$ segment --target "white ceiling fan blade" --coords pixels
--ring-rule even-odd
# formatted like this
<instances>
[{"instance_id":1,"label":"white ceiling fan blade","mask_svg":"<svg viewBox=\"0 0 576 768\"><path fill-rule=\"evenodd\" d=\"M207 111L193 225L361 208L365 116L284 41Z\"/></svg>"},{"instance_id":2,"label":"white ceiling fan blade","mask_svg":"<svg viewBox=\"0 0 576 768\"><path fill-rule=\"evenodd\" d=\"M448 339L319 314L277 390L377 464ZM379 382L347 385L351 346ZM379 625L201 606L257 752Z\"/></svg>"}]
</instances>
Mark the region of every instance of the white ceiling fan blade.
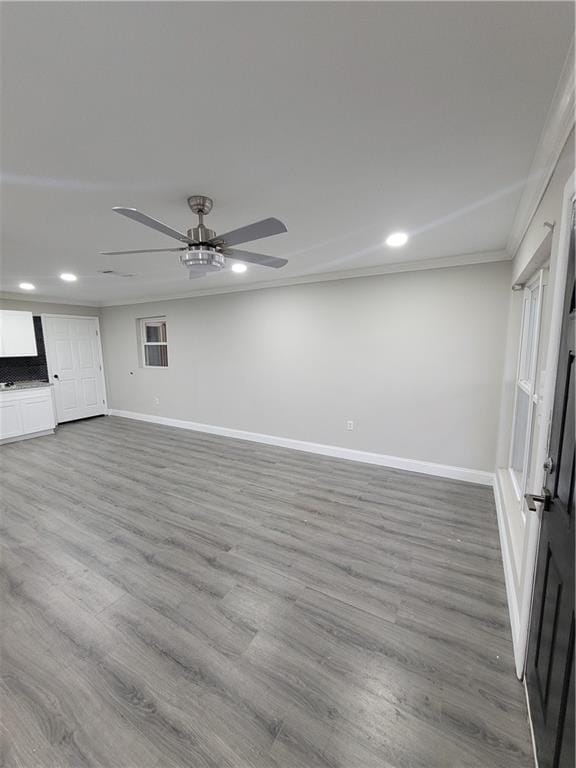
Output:
<instances>
[{"instance_id":1,"label":"white ceiling fan blade","mask_svg":"<svg viewBox=\"0 0 576 768\"><path fill-rule=\"evenodd\" d=\"M236 249L227 249L222 251L223 255L228 258L250 263L257 264L263 266L275 268L279 268L283 267L288 263L287 259L244 251Z\"/></svg>"},{"instance_id":2,"label":"white ceiling fan blade","mask_svg":"<svg viewBox=\"0 0 576 768\"><path fill-rule=\"evenodd\" d=\"M187 250L187 247L179 247L177 248L168 248L146 249L134 250L112 251L106 251L98 252L102 255L113 255L136 254L144 253L165 252L178 252Z\"/></svg>"},{"instance_id":3,"label":"white ceiling fan blade","mask_svg":"<svg viewBox=\"0 0 576 768\"><path fill-rule=\"evenodd\" d=\"M213 244L220 245L227 248L234 245L252 241L263 238L282 233L287 232L286 226L280 220L271 217L217 236L210 241Z\"/></svg>"},{"instance_id":4,"label":"white ceiling fan blade","mask_svg":"<svg viewBox=\"0 0 576 768\"><path fill-rule=\"evenodd\" d=\"M184 234L179 232L160 222L133 208L117 207L113 207L113 211L121 214L137 222L145 225L160 232L187 244L194 244L194 241Z\"/></svg>"}]
</instances>

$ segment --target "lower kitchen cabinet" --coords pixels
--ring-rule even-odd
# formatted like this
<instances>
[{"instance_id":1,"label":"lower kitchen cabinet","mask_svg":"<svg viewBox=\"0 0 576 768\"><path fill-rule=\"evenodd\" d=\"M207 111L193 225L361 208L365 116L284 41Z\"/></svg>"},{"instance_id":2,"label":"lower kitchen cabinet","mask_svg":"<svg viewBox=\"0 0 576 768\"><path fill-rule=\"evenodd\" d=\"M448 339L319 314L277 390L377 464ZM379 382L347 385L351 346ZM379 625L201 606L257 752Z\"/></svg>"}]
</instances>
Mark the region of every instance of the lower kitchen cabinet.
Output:
<instances>
[{"instance_id":1,"label":"lower kitchen cabinet","mask_svg":"<svg viewBox=\"0 0 576 768\"><path fill-rule=\"evenodd\" d=\"M48 434L54 431L55 425L55 420L52 390L50 386L0 392L0 443Z\"/></svg>"}]
</instances>

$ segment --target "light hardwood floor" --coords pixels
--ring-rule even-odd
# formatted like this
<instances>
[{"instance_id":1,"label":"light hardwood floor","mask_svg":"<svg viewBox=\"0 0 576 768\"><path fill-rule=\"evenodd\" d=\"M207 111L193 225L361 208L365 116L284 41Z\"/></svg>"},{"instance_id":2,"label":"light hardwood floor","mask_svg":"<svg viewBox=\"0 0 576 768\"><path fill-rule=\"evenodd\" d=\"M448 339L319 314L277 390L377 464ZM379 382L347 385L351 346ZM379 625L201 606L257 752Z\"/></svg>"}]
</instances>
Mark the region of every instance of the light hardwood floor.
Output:
<instances>
[{"instance_id":1,"label":"light hardwood floor","mask_svg":"<svg viewBox=\"0 0 576 768\"><path fill-rule=\"evenodd\" d=\"M515 677L492 490L488 488L106 416L60 427L56 435L3 446L1 700L4 766L30 768L513 768L533 766L523 689Z\"/></svg>"}]
</instances>

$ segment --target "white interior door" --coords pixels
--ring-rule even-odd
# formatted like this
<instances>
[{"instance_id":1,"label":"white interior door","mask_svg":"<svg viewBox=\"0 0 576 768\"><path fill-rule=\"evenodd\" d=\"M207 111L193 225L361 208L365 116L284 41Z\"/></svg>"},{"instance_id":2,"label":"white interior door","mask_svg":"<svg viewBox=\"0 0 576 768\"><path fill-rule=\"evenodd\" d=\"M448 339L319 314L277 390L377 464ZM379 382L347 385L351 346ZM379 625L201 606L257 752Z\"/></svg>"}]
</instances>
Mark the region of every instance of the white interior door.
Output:
<instances>
[{"instance_id":1,"label":"white interior door","mask_svg":"<svg viewBox=\"0 0 576 768\"><path fill-rule=\"evenodd\" d=\"M43 321L48 366L51 379L54 384L54 391L57 419L58 423L99 415L106 413L105 390L101 354L98 319L94 317L81 317L45 315Z\"/></svg>"}]
</instances>

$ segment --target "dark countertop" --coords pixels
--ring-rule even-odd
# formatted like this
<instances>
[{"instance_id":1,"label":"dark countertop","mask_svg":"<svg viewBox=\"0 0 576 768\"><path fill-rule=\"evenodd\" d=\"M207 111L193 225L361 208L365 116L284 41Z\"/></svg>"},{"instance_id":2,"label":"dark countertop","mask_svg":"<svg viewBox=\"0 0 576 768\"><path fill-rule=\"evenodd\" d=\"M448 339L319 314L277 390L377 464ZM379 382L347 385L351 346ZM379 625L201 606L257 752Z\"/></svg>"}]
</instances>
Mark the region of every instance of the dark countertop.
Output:
<instances>
[{"instance_id":1,"label":"dark countertop","mask_svg":"<svg viewBox=\"0 0 576 768\"><path fill-rule=\"evenodd\" d=\"M52 386L51 382L44 381L22 381L20 382L14 382L14 384L8 387L0 387L0 393L4 392L8 392L19 391L24 389L28 389L48 387Z\"/></svg>"}]
</instances>

